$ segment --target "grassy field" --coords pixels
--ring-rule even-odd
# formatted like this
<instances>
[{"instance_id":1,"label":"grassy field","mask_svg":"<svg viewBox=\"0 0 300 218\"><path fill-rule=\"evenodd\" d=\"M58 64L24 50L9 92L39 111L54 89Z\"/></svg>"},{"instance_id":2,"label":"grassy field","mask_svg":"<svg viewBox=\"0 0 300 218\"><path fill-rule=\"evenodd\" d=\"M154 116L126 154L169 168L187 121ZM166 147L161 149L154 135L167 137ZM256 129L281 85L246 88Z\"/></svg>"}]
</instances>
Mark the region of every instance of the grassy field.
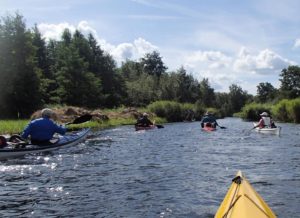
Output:
<instances>
[{"instance_id":1,"label":"grassy field","mask_svg":"<svg viewBox=\"0 0 300 218\"><path fill-rule=\"evenodd\" d=\"M25 128L29 121L30 120L0 120L0 133L1 135L8 134L18 134Z\"/></svg>"}]
</instances>

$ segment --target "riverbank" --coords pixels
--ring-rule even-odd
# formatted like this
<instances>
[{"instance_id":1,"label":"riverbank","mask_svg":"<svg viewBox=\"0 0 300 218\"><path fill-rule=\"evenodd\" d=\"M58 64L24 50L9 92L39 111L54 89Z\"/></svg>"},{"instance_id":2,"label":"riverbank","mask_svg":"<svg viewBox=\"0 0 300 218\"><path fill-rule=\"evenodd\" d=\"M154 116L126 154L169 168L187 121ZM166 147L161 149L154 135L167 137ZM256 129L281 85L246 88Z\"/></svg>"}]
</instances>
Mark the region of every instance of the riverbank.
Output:
<instances>
[{"instance_id":1,"label":"riverbank","mask_svg":"<svg viewBox=\"0 0 300 218\"><path fill-rule=\"evenodd\" d=\"M156 114L151 113L144 108L125 108L111 109L99 110L101 109L94 110L90 110L82 108L76 107L54 107L52 108L56 115L54 118L55 122L56 122L62 125L66 123L71 122L75 119L83 115L88 114L92 115L92 119L89 121L81 124L77 124L69 125L68 128L72 130L75 130L88 127L97 130L103 129L116 126L127 125L134 125L138 117L142 115L142 113L147 112L151 120L155 120L156 124L166 122L166 120L155 115ZM32 114L31 118L27 120L0 120L0 134L13 134L20 133L28 123L31 119L35 119L41 116L41 111L37 111Z\"/></svg>"}]
</instances>

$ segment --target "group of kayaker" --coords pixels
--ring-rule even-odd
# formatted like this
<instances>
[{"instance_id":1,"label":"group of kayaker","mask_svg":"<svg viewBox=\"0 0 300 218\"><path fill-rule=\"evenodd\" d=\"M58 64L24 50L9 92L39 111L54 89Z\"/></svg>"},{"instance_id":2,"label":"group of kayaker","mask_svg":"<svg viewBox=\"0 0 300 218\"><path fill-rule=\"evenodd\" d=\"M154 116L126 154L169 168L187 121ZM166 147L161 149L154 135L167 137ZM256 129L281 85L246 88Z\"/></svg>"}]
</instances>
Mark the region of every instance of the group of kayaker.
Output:
<instances>
[{"instance_id":1,"label":"group of kayaker","mask_svg":"<svg viewBox=\"0 0 300 218\"><path fill-rule=\"evenodd\" d=\"M41 111L41 118L36 119L31 121L26 127L23 132L17 140L27 140L30 135L30 140L32 144L44 145L48 145L54 134L57 133L63 135L66 133L67 129L65 126L59 125L55 123L52 119L55 114L51 109L46 108ZM226 128L219 125L216 119L210 111L206 112L201 121L201 128L208 127L215 128L218 126L221 128ZM253 128L266 128L264 127L273 128L277 128L274 122L267 112L260 113L261 118L258 124ZM154 124L148 117L148 113L143 113L141 117L137 119L135 126L138 127L147 127L154 126ZM1 137L0 145L5 143Z\"/></svg>"},{"instance_id":2,"label":"group of kayaker","mask_svg":"<svg viewBox=\"0 0 300 218\"><path fill-rule=\"evenodd\" d=\"M226 128L221 126L220 126L217 121L212 112L207 111L203 117L201 121L201 126L202 128L210 126L209 127L215 128L218 126L222 128ZM276 128L276 126L274 122L267 112L264 112L260 114L261 118L259 121L259 122L254 128L258 127L261 128L267 128L265 127L272 128ZM143 113L143 115L139 118L138 119L135 125L135 126L142 127L148 127L154 125L152 121L149 120L148 115L147 113Z\"/></svg>"},{"instance_id":3,"label":"group of kayaker","mask_svg":"<svg viewBox=\"0 0 300 218\"><path fill-rule=\"evenodd\" d=\"M261 118L259 121L259 123L253 128L258 128L256 127L263 128L276 128L276 126L273 120L269 115L267 112L264 112L260 114ZM224 128L225 127L221 127L217 122L216 119L211 112L206 112L201 121L201 126L202 128L206 127L210 127L215 128L218 126L222 128Z\"/></svg>"},{"instance_id":4,"label":"group of kayaker","mask_svg":"<svg viewBox=\"0 0 300 218\"><path fill-rule=\"evenodd\" d=\"M55 133L58 133L62 135L66 133L67 129L63 126L58 125L50 119L54 116L54 112L48 108L44 108L41 112L42 117L34 120L30 122L21 135L22 139L27 139L29 135L31 139L31 143L43 145L44 144L49 144L49 142L52 138ZM208 125L213 128L215 128L218 126L222 128L218 123L216 119L210 111L206 112L201 121L201 127L203 128ZM256 127L263 128L268 127L272 128L276 128L274 122L267 112L260 113L261 118L259 122ZM155 125L148 117L148 113L143 113L141 117L137 119L135 126L142 127L147 127Z\"/></svg>"}]
</instances>

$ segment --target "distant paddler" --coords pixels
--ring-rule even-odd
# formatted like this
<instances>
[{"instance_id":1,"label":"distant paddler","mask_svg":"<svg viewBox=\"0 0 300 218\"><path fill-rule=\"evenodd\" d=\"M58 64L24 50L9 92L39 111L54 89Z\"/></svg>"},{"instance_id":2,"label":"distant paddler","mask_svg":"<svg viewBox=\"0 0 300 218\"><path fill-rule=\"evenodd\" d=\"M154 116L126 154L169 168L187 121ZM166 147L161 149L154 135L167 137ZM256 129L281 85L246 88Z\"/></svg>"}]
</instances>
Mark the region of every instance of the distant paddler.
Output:
<instances>
[{"instance_id":1,"label":"distant paddler","mask_svg":"<svg viewBox=\"0 0 300 218\"><path fill-rule=\"evenodd\" d=\"M205 125L206 126L207 124L214 128L216 128L218 125L221 129L225 129L227 127L220 126L217 121L213 114L214 113L212 113L208 111L207 111L203 117L201 121L201 126L203 129Z\"/></svg>"}]
</instances>

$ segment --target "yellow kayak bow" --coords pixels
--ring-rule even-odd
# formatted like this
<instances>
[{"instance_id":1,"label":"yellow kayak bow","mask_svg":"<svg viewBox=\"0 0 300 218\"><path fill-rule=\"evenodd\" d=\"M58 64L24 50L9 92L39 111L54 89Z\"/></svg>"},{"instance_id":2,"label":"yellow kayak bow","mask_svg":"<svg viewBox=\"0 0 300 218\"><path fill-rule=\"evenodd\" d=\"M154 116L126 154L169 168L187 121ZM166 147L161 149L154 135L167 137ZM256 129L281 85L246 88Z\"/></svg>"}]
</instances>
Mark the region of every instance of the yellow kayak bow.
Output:
<instances>
[{"instance_id":1,"label":"yellow kayak bow","mask_svg":"<svg viewBox=\"0 0 300 218\"><path fill-rule=\"evenodd\" d=\"M232 181L232 184L227 193L214 218L276 218L276 216L273 212L260 196L254 189L242 174L239 170L236 176Z\"/></svg>"}]
</instances>

